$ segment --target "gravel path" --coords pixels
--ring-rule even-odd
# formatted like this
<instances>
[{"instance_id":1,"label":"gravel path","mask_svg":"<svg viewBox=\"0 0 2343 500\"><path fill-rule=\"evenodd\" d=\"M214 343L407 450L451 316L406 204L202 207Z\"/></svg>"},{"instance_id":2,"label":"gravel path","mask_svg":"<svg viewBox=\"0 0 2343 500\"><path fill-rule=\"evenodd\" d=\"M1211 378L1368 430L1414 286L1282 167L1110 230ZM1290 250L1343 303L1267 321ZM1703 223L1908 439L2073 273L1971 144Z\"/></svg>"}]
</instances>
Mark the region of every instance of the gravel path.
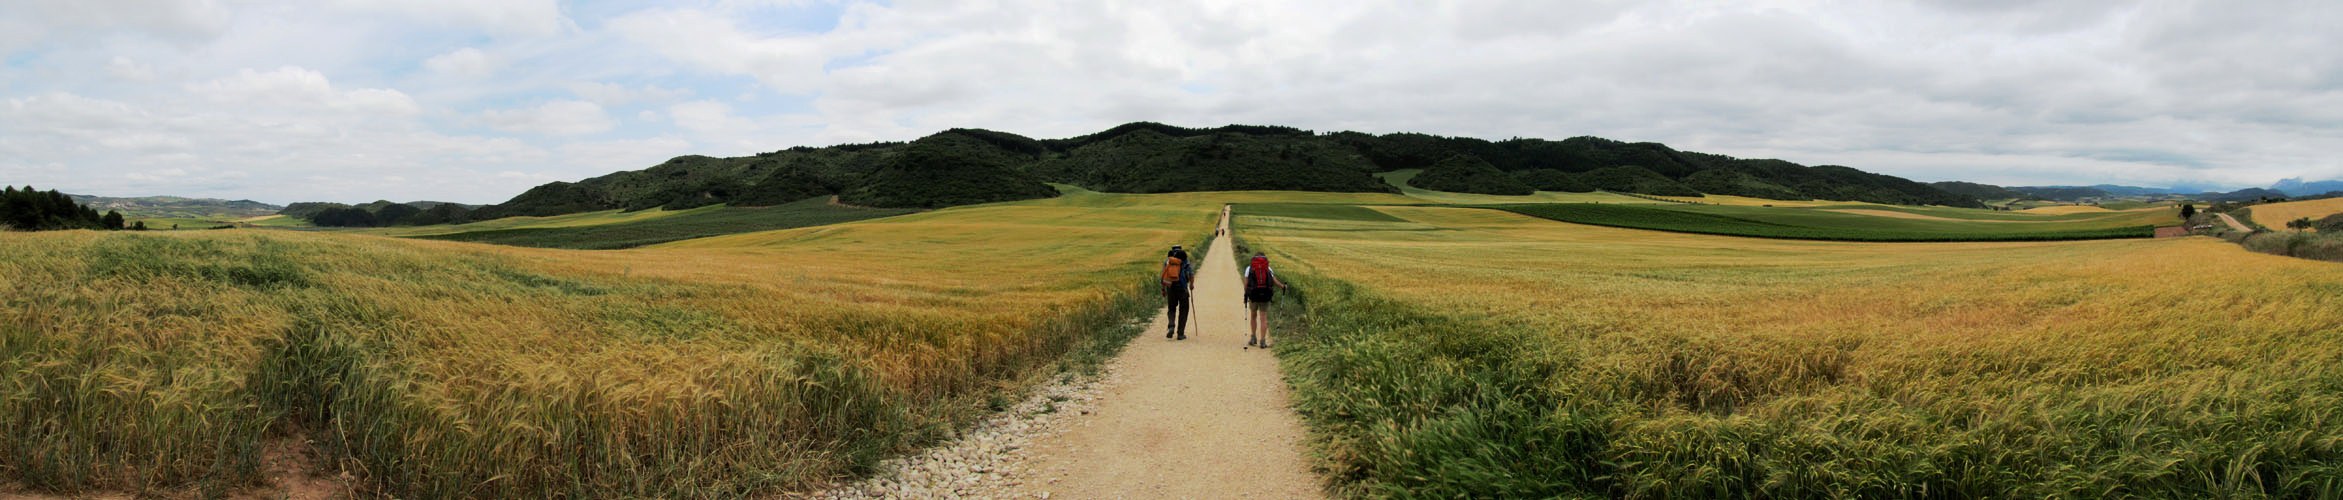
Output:
<instances>
[{"instance_id":1,"label":"gravel path","mask_svg":"<svg viewBox=\"0 0 2343 500\"><path fill-rule=\"evenodd\" d=\"M2224 213L2217 213L2218 218L2225 222L2230 227L2237 231L2250 233L2254 230L2228 214Z\"/></svg>"},{"instance_id":2,"label":"gravel path","mask_svg":"<svg viewBox=\"0 0 2343 500\"><path fill-rule=\"evenodd\" d=\"M1323 498L1322 480L1310 471L1304 452L1304 429L1292 409L1273 354L1246 346L1238 272L1229 238L1217 239L1201 258L1192 323L1185 342L1164 339L1165 321L1160 311L1148 328L1095 378L1062 377L1013 408L979 425L960 438L919 455L887 462L874 477L803 498Z\"/></svg>"},{"instance_id":3,"label":"gravel path","mask_svg":"<svg viewBox=\"0 0 2343 500\"><path fill-rule=\"evenodd\" d=\"M1218 238L1201 258L1191 329L1185 342L1163 339L1160 319L1116 360L1115 379L1104 385L1103 398L1095 413L1077 418L1066 432L1042 440L1029 452L1030 472L1049 481L1026 484L1026 491L1076 498L1323 498L1321 480L1311 472L1305 456L1303 427L1292 409L1274 356L1265 350L1244 348L1246 322L1242 312L1240 279L1229 238Z\"/></svg>"}]
</instances>

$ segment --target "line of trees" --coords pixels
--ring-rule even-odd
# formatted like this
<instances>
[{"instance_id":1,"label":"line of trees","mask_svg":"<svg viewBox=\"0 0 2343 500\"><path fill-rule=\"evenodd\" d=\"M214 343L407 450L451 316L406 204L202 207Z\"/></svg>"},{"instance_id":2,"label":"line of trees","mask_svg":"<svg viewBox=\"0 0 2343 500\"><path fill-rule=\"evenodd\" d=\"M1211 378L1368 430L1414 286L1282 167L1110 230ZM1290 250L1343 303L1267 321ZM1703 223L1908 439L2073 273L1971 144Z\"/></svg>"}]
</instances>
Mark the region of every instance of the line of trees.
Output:
<instances>
[{"instance_id":1,"label":"line of trees","mask_svg":"<svg viewBox=\"0 0 2343 500\"><path fill-rule=\"evenodd\" d=\"M42 191L28 185L20 189L10 185L0 190L0 224L11 230L30 231L81 229L116 230L128 229L145 230L143 221L125 227L125 218L116 211L108 211L102 214L85 205L75 203L69 196L54 190Z\"/></svg>"},{"instance_id":2,"label":"line of trees","mask_svg":"<svg viewBox=\"0 0 2343 500\"><path fill-rule=\"evenodd\" d=\"M458 224L473 220L472 211L464 206L450 203L435 203L428 208L421 208L410 204L379 201L355 206L337 203L312 202L294 203L279 213L306 220L314 225L324 227L384 227L406 225Z\"/></svg>"}]
</instances>

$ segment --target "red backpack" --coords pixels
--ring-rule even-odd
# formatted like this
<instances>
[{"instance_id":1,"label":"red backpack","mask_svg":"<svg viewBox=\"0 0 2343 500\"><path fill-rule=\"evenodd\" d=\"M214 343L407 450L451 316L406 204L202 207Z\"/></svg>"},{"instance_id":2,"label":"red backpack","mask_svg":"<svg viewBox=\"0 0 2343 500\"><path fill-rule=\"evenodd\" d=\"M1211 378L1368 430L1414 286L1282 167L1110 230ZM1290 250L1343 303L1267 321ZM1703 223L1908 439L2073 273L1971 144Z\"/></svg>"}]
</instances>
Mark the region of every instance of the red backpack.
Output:
<instances>
[{"instance_id":1,"label":"red backpack","mask_svg":"<svg viewBox=\"0 0 2343 500\"><path fill-rule=\"evenodd\" d=\"M1250 283L1246 284L1248 289L1265 289L1271 287L1273 282L1270 273L1268 259L1264 256L1254 256L1249 263Z\"/></svg>"}]
</instances>

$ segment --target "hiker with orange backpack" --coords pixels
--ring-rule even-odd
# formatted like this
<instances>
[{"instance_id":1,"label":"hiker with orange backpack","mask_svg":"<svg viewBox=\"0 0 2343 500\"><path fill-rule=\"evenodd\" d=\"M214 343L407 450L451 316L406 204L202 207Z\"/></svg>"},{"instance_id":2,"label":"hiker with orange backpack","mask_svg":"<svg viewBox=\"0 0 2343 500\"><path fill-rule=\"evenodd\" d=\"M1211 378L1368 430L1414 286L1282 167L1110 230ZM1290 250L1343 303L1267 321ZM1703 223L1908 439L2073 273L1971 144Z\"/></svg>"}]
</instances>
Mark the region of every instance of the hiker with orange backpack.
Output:
<instances>
[{"instance_id":1,"label":"hiker with orange backpack","mask_svg":"<svg viewBox=\"0 0 2343 500\"><path fill-rule=\"evenodd\" d=\"M1288 288L1285 284L1275 276L1264 253L1256 252L1243 272L1243 282L1245 287L1244 300L1247 310L1248 323L1250 328L1247 348L1256 347L1267 349L1271 347L1267 310L1274 296L1276 290Z\"/></svg>"},{"instance_id":2,"label":"hiker with orange backpack","mask_svg":"<svg viewBox=\"0 0 2343 500\"><path fill-rule=\"evenodd\" d=\"M1160 278L1167 304L1167 339L1184 340L1188 317L1192 312L1190 299L1194 285L1194 267L1187 252L1180 245L1174 245L1167 256Z\"/></svg>"}]
</instances>

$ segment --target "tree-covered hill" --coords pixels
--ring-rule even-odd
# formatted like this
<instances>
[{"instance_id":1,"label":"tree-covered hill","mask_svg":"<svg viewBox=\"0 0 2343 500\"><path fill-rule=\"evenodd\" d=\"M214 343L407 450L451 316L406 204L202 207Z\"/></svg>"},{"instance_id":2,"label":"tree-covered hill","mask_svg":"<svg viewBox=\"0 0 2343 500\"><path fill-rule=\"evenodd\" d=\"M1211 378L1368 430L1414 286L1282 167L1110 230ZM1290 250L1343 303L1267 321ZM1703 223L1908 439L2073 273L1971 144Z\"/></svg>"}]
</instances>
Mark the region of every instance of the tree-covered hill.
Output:
<instances>
[{"instance_id":1,"label":"tree-covered hill","mask_svg":"<svg viewBox=\"0 0 2343 500\"><path fill-rule=\"evenodd\" d=\"M1969 196L1981 200L2000 200L2027 199L2029 195L2004 187L1979 183L1954 181L1930 183L1932 186L1950 193Z\"/></svg>"},{"instance_id":2,"label":"tree-covered hill","mask_svg":"<svg viewBox=\"0 0 2343 500\"><path fill-rule=\"evenodd\" d=\"M1199 191L1272 190L1350 192L1395 192L1394 188L1372 176L1379 169L1351 149L1305 132L1269 129L1262 133L1239 132L1237 127L1197 132L1149 124L1145 127L1128 125L1113 131L1053 143L1070 148L1028 166L1025 171L1042 180L1071 184L1098 191L1144 193Z\"/></svg>"},{"instance_id":3,"label":"tree-covered hill","mask_svg":"<svg viewBox=\"0 0 2343 500\"><path fill-rule=\"evenodd\" d=\"M1416 188L1453 192L1504 195L1530 195L1536 190L1522 180L1496 168L1481 158L1463 154L1458 154L1433 164L1408 182Z\"/></svg>"},{"instance_id":4,"label":"tree-covered hill","mask_svg":"<svg viewBox=\"0 0 2343 500\"><path fill-rule=\"evenodd\" d=\"M1976 197L1909 180L1837 166L1806 166L1780 160L1750 159L1675 150L1663 144L1580 137L1558 140L1515 138L1500 141L1410 133L1376 135L1356 132L1319 133L1290 127L1234 125L1212 128L1190 128L1140 121L1077 137L1044 140L983 129L951 129L914 141L799 147L742 157L681 156L646 169L538 186L504 203L478 208L469 217L541 216L601 210L682 209L708 205L773 206L816 197L838 196L847 203L885 207L924 208L1053 196L1041 183L1065 183L1097 191L1142 193L1241 190L1287 190L1341 192L1391 192L1396 189L1373 175L1403 169L1427 169L1418 187L1513 193L1523 188L1570 191L1602 189L1657 195L1721 194L1783 199L1821 199L1901 204L1981 206ZM1450 160L1463 170L1433 169ZM1449 186L1451 173L1468 181Z\"/></svg>"}]
</instances>

